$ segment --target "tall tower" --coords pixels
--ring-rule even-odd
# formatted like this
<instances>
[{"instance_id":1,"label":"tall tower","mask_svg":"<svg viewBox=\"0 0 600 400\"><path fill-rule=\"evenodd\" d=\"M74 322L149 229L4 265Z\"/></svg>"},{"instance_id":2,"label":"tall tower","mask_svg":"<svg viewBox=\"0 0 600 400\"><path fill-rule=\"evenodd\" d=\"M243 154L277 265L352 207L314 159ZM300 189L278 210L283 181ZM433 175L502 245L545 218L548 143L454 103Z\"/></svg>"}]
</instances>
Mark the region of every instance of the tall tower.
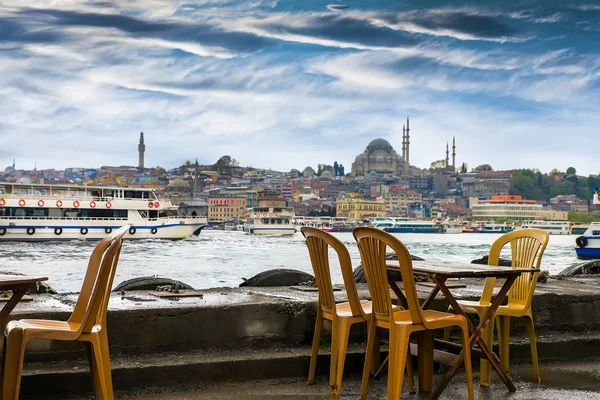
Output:
<instances>
[{"instance_id":1,"label":"tall tower","mask_svg":"<svg viewBox=\"0 0 600 400\"><path fill-rule=\"evenodd\" d=\"M13 164L12 165L14 171L16 165L15 160L15 158L13 158Z\"/></svg>"},{"instance_id":2,"label":"tall tower","mask_svg":"<svg viewBox=\"0 0 600 400\"><path fill-rule=\"evenodd\" d=\"M196 159L195 165L194 184L194 189L193 198L197 198L198 196L198 192L199 186L198 188L199 180L199 166L198 159Z\"/></svg>"},{"instance_id":3,"label":"tall tower","mask_svg":"<svg viewBox=\"0 0 600 400\"><path fill-rule=\"evenodd\" d=\"M456 169L455 158L456 154L455 149L456 149L455 142L455 138L453 135L452 157L452 165L453 169Z\"/></svg>"},{"instance_id":4,"label":"tall tower","mask_svg":"<svg viewBox=\"0 0 600 400\"><path fill-rule=\"evenodd\" d=\"M449 145L447 141L446 156L445 163L445 167L449 167Z\"/></svg>"},{"instance_id":5,"label":"tall tower","mask_svg":"<svg viewBox=\"0 0 600 400\"><path fill-rule=\"evenodd\" d=\"M141 132L138 146L139 158L139 164L138 168L140 169L144 169L144 155L145 151L144 136L143 132Z\"/></svg>"},{"instance_id":6,"label":"tall tower","mask_svg":"<svg viewBox=\"0 0 600 400\"><path fill-rule=\"evenodd\" d=\"M405 166L405 170L408 175L410 165L409 156L410 138L409 134L410 130L409 125L409 119L407 116L406 131L406 149Z\"/></svg>"},{"instance_id":7,"label":"tall tower","mask_svg":"<svg viewBox=\"0 0 600 400\"><path fill-rule=\"evenodd\" d=\"M402 143L402 158L405 159L406 155L406 136L405 138L406 132L405 125L403 125Z\"/></svg>"}]
</instances>

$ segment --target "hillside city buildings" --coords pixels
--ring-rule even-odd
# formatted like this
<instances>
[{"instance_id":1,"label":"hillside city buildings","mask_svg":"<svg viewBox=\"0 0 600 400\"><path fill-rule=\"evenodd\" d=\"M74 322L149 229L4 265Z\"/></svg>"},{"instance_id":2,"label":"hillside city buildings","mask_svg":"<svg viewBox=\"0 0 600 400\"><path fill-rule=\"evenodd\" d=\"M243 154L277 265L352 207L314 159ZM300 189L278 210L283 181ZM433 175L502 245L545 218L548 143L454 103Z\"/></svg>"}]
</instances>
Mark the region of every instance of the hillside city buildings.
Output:
<instances>
[{"instance_id":1,"label":"hillside city buildings","mask_svg":"<svg viewBox=\"0 0 600 400\"><path fill-rule=\"evenodd\" d=\"M99 168L77 168L33 170L18 169L16 161L0 172L0 181L27 183L71 183L112 186L150 187L179 206L184 213L207 216L210 222L219 223L242 220L248 209L257 206L262 199L277 199L294 207L297 215L336 215L357 221L382 216L424 218L472 218L478 220L504 219L517 220L541 219L566 220L569 212L588 212L590 199L581 199L574 195L557 196L544 203L511 194L512 171L466 171L456 166L456 139L452 137L452 146L446 143L445 157L433 162L430 169L422 169L410 164L410 129L408 118L403 128L401 154L397 153L388 140L381 138L372 139L356 158L347 174L342 164L321 165L316 169L310 166L285 172L266 169L240 167L227 155L212 165L201 165L197 162L186 161L179 167L166 170L160 167L146 168L144 132L140 133L138 147L138 166L103 166ZM548 185L559 185L565 178L554 175L548 178Z\"/></svg>"}]
</instances>

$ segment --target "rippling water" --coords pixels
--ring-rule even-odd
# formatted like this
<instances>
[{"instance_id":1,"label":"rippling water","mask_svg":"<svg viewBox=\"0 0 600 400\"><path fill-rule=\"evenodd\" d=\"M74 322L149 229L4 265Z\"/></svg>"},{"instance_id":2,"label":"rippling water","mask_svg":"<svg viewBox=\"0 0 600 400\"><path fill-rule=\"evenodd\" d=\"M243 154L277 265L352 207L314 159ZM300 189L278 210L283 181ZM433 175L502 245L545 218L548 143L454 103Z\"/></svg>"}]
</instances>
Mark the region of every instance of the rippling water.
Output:
<instances>
[{"instance_id":1,"label":"rippling water","mask_svg":"<svg viewBox=\"0 0 600 400\"><path fill-rule=\"evenodd\" d=\"M156 275L180 280L200 289L223 286L238 286L242 281L242 277L249 278L262 271L277 268L292 268L312 273L307 251L301 234L285 237L254 236L235 231L203 231L199 238L180 241L167 241L151 240L125 242L114 284L135 277ZM60 292L78 291L80 287L94 243L76 241L55 243L0 243L0 270L48 276L50 285ZM429 260L452 260L467 262L487 254L491 243L500 235L492 234L409 234L396 234L405 244L411 253ZM555 274L576 261L574 246L575 236L551 236L541 267ZM354 265L360 262L359 253L351 233L335 233L349 249ZM341 282L341 273L333 266L334 283Z\"/></svg>"}]
</instances>

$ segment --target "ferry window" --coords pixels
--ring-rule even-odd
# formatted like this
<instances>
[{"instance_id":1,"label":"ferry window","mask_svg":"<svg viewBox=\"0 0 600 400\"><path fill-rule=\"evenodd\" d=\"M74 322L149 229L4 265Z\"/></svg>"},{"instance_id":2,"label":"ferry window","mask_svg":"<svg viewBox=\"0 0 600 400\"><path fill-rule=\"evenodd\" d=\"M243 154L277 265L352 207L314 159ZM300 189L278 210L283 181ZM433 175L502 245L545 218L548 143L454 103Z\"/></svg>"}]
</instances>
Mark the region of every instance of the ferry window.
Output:
<instances>
[{"instance_id":1,"label":"ferry window","mask_svg":"<svg viewBox=\"0 0 600 400\"><path fill-rule=\"evenodd\" d=\"M43 208L45 209L39 208L41 209L33 209L33 216L38 217L42 217L47 216L47 213L48 209Z\"/></svg>"},{"instance_id":2,"label":"ferry window","mask_svg":"<svg viewBox=\"0 0 600 400\"><path fill-rule=\"evenodd\" d=\"M289 224L289 219L286 219L285 222L285 224Z\"/></svg>"},{"instance_id":3,"label":"ferry window","mask_svg":"<svg viewBox=\"0 0 600 400\"><path fill-rule=\"evenodd\" d=\"M282 224L282 219L277 219L277 224Z\"/></svg>"},{"instance_id":4,"label":"ferry window","mask_svg":"<svg viewBox=\"0 0 600 400\"><path fill-rule=\"evenodd\" d=\"M149 212L148 216L150 219L154 219L158 218L158 211L156 210L149 210Z\"/></svg>"},{"instance_id":5,"label":"ferry window","mask_svg":"<svg viewBox=\"0 0 600 400\"><path fill-rule=\"evenodd\" d=\"M264 224L269 224L269 219L263 219Z\"/></svg>"},{"instance_id":6,"label":"ferry window","mask_svg":"<svg viewBox=\"0 0 600 400\"><path fill-rule=\"evenodd\" d=\"M600 235L600 231L594 230L596 231L592 231L592 235L595 236Z\"/></svg>"},{"instance_id":7,"label":"ferry window","mask_svg":"<svg viewBox=\"0 0 600 400\"><path fill-rule=\"evenodd\" d=\"M271 224L275 224L275 219L271 219Z\"/></svg>"}]
</instances>

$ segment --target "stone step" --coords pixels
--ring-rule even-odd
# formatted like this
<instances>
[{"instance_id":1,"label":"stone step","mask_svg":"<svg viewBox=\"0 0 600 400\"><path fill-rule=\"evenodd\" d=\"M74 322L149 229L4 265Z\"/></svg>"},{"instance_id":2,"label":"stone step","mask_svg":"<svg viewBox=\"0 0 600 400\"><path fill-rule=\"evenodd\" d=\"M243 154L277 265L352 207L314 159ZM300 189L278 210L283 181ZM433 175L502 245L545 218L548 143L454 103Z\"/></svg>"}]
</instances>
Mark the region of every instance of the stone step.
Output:
<instances>
[{"instance_id":1,"label":"stone step","mask_svg":"<svg viewBox=\"0 0 600 400\"><path fill-rule=\"evenodd\" d=\"M306 376L308 370L310 346L306 345L297 347L276 344L266 348L254 347L250 348L209 350L183 352L155 353L134 355L112 354L113 383L116 390L151 387L161 387L185 384L197 384L220 381L245 381L249 380ZM63 398L68 394L91 394L92 390L87 361L83 359L60 362L40 362L26 363L22 384L22 398ZM576 335L559 333L543 334L538 339L538 350L541 364L556 359L571 360L593 357L600 357L600 333L588 333ZM364 344L351 344L348 351L345 372L359 374L362 369L364 354ZM511 346L511 362L516 364L521 362L528 363L530 359L528 342L520 338L513 338ZM326 343L323 343L317 366L317 374L327 376L329 372L329 350ZM385 355L385 344L382 348L382 360Z\"/></svg>"}]
</instances>

